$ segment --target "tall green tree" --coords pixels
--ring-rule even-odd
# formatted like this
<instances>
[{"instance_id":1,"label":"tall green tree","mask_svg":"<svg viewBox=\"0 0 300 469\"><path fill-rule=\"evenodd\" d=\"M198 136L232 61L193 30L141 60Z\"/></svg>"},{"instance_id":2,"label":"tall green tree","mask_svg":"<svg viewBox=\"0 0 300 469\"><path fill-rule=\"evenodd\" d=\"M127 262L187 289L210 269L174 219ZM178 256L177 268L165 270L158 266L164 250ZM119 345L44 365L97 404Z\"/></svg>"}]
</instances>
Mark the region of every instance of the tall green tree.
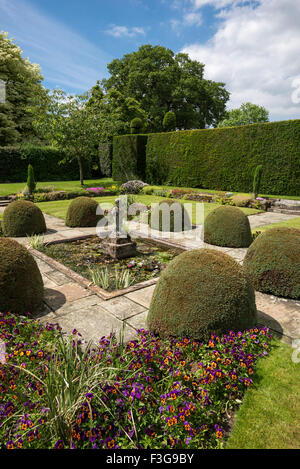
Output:
<instances>
[{"instance_id":1,"label":"tall green tree","mask_svg":"<svg viewBox=\"0 0 300 469\"><path fill-rule=\"evenodd\" d=\"M110 78L102 80L102 85L106 92L117 91L125 98L134 98L145 112L148 118L148 131L152 132L161 131L164 115L170 111L175 112L177 119L177 128L181 129L202 128L209 126L216 126L219 121L224 118L226 105L230 95L223 84L204 79L204 64L191 60L187 54L180 53L175 55L173 51L160 46L142 45L138 51L127 54L120 59L113 60L108 66Z\"/></svg>"},{"instance_id":2,"label":"tall green tree","mask_svg":"<svg viewBox=\"0 0 300 469\"><path fill-rule=\"evenodd\" d=\"M260 123L264 123L269 121L269 112L262 106L261 106L248 102L243 104L238 108L227 112L226 118L219 123L217 127L224 127L237 126L251 124Z\"/></svg>"},{"instance_id":3,"label":"tall green tree","mask_svg":"<svg viewBox=\"0 0 300 469\"><path fill-rule=\"evenodd\" d=\"M5 103L0 103L0 121L1 125L0 138L0 145L6 145L30 140L35 138L35 132L32 124L33 120L33 109L37 95L43 92L43 88L41 84L43 78L41 74L39 66L31 63L28 59L23 58L21 49L16 45L12 39L8 38L8 33L0 32L0 78L5 85L6 97Z\"/></svg>"}]
</instances>

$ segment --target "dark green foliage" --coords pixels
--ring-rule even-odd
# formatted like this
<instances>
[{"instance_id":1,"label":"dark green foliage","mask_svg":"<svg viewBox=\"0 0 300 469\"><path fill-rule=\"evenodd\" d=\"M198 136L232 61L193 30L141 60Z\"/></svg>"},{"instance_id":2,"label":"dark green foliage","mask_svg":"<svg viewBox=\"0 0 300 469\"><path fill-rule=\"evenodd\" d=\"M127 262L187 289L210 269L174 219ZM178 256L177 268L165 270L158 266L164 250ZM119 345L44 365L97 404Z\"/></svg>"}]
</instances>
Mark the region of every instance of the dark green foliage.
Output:
<instances>
[{"instance_id":1,"label":"dark green foliage","mask_svg":"<svg viewBox=\"0 0 300 469\"><path fill-rule=\"evenodd\" d=\"M3 231L5 236L12 237L23 237L46 232L46 226L44 216L39 207L30 201L22 200L17 200L17 201L10 203L6 208L3 215Z\"/></svg>"},{"instance_id":2,"label":"dark green foliage","mask_svg":"<svg viewBox=\"0 0 300 469\"><path fill-rule=\"evenodd\" d=\"M61 164L61 161L65 159L66 155L62 152L54 148L50 147L36 146L31 145L24 147L0 147L0 183L17 182L22 182L27 180L27 176L28 164L32 164L35 170L35 176L38 181L78 180L78 163L75 161L68 161ZM85 161L85 174L87 178L91 176L91 171L90 164Z\"/></svg>"},{"instance_id":3,"label":"dark green foliage","mask_svg":"<svg viewBox=\"0 0 300 469\"><path fill-rule=\"evenodd\" d=\"M146 149L147 139L147 135L128 135L124 136L116 136L113 140L113 151L112 174L113 180L122 182L126 182L130 180L144 180L145 176Z\"/></svg>"},{"instance_id":4,"label":"dark green foliage","mask_svg":"<svg viewBox=\"0 0 300 469\"><path fill-rule=\"evenodd\" d=\"M218 190L237 191L250 193L253 188L253 176L255 168L259 165L263 165L264 176L261 184L260 193L300 195L300 120L290 120L292 121L275 122L228 128L184 131L166 133L150 134L148 138L146 157L146 182L152 185L164 184L186 187L198 187Z\"/></svg>"},{"instance_id":5,"label":"dark green foliage","mask_svg":"<svg viewBox=\"0 0 300 469\"><path fill-rule=\"evenodd\" d=\"M207 340L212 332L217 335L227 333L231 330L240 331L250 328L255 325L257 318L254 291L250 283L243 273L242 267L231 257L221 252L209 249L200 249L184 252L175 258L161 275L154 292L147 320L149 329L163 337L169 336L182 337L186 336L202 340Z\"/></svg>"},{"instance_id":6,"label":"dark green foliage","mask_svg":"<svg viewBox=\"0 0 300 469\"><path fill-rule=\"evenodd\" d=\"M142 119L138 118L133 118L130 124L130 128L131 134L138 134L141 132L142 132L143 127L143 123Z\"/></svg>"},{"instance_id":7,"label":"dark green foliage","mask_svg":"<svg viewBox=\"0 0 300 469\"><path fill-rule=\"evenodd\" d=\"M258 195L261 183L261 180L263 167L262 165L258 165L255 170L254 174L253 187L254 199L256 199L257 195Z\"/></svg>"},{"instance_id":8,"label":"dark green foliage","mask_svg":"<svg viewBox=\"0 0 300 469\"><path fill-rule=\"evenodd\" d=\"M172 232L177 231L186 231L192 229L192 224L188 212L185 210L184 205L179 202L166 200L162 202L158 203L149 215L149 224L151 227L153 229L161 231L168 231ZM163 219L162 212L166 208L166 220L163 224Z\"/></svg>"},{"instance_id":9,"label":"dark green foliage","mask_svg":"<svg viewBox=\"0 0 300 469\"><path fill-rule=\"evenodd\" d=\"M87 197L78 197L71 202L68 209L65 222L66 226L73 227L95 227L98 221L103 217L96 214L97 209L98 205L96 201Z\"/></svg>"},{"instance_id":10,"label":"dark green foliage","mask_svg":"<svg viewBox=\"0 0 300 469\"><path fill-rule=\"evenodd\" d=\"M36 185L34 174L34 171L32 165L29 164L28 167L28 168L27 187L30 195L31 194L35 191Z\"/></svg>"},{"instance_id":11,"label":"dark green foliage","mask_svg":"<svg viewBox=\"0 0 300 469\"><path fill-rule=\"evenodd\" d=\"M4 238L0 238L0 311L18 314L32 313L36 312L42 303L43 295L43 283L41 274L33 257L25 247L13 240Z\"/></svg>"},{"instance_id":12,"label":"dark green foliage","mask_svg":"<svg viewBox=\"0 0 300 469\"><path fill-rule=\"evenodd\" d=\"M259 291L285 297L296 299L300 300L300 230L290 228L283 227L279 228L272 228L259 235L248 249L243 265L245 273L249 278L254 288Z\"/></svg>"},{"instance_id":13,"label":"dark green foliage","mask_svg":"<svg viewBox=\"0 0 300 469\"><path fill-rule=\"evenodd\" d=\"M166 113L163 120L163 127L165 131L174 131L176 128L176 115L174 112L170 111Z\"/></svg>"},{"instance_id":14,"label":"dark green foliage","mask_svg":"<svg viewBox=\"0 0 300 469\"><path fill-rule=\"evenodd\" d=\"M112 173L112 161L113 147L112 143L108 142L104 142L99 144L99 160L101 173L102 175L107 177L111 177Z\"/></svg>"},{"instance_id":15,"label":"dark green foliage","mask_svg":"<svg viewBox=\"0 0 300 469\"><path fill-rule=\"evenodd\" d=\"M220 246L237 248L244 247L248 247L252 241L252 237L250 225L248 218L239 208L231 206L220 206L208 214L204 222L204 241L209 244Z\"/></svg>"}]
</instances>

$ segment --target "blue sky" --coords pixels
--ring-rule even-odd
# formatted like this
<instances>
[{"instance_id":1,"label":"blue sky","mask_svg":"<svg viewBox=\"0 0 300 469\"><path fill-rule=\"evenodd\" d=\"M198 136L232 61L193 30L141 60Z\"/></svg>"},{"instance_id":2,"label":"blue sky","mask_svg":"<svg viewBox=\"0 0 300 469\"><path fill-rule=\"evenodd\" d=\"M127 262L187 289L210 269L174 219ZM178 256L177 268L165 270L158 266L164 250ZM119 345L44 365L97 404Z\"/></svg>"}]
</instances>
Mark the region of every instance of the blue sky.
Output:
<instances>
[{"instance_id":1,"label":"blue sky","mask_svg":"<svg viewBox=\"0 0 300 469\"><path fill-rule=\"evenodd\" d=\"M231 93L230 109L248 101L265 106L270 112L271 120L300 118L300 63L299 59L300 41L300 2L291 0L109 0L0 0L0 29L8 32L16 41L30 61L40 64L46 88L58 87L72 93L79 93L88 89L108 74L106 66L111 60L138 49L143 44L162 45L176 52L183 51L206 65L206 78L224 82Z\"/></svg>"}]
</instances>

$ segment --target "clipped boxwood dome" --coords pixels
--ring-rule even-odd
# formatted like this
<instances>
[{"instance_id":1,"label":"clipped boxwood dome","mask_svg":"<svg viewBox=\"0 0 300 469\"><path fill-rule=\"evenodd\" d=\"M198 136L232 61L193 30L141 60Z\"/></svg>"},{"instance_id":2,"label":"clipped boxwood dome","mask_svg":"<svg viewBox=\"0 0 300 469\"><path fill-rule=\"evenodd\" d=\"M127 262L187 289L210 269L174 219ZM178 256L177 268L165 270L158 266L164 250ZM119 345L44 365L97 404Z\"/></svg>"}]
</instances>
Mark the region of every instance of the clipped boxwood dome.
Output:
<instances>
[{"instance_id":1,"label":"clipped boxwood dome","mask_svg":"<svg viewBox=\"0 0 300 469\"><path fill-rule=\"evenodd\" d=\"M255 325L257 318L254 290L250 282L244 274L241 266L230 256L218 251L210 249L200 249L184 252L175 258L162 273L154 292L147 320L149 329L163 337L168 336L182 337L186 336L202 340L206 340L213 333L219 335L232 330L236 331L250 328Z\"/></svg>"},{"instance_id":2,"label":"clipped boxwood dome","mask_svg":"<svg viewBox=\"0 0 300 469\"><path fill-rule=\"evenodd\" d=\"M12 237L23 237L46 232L46 225L44 216L39 207L32 202L24 200L18 200L9 204L6 208L3 215L3 232L5 236Z\"/></svg>"},{"instance_id":3,"label":"clipped boxwood dome","mask_svg":"<svg viewBox=\"0 0 300 469\"><path fill-rule=\"evenodd\" d=\"M249 278L254 288L259 291L289 298L300 300L300 230L283 227L278 228L272 228L259 235L248 249L243 265L245 273Z\"/></svg>"},{"instance_id":4,"label":"clipped boxwood dome","mask_svg":"<svg viewBox=\"0 0 300 469\"><path fill-rule=\"evenodd\" d=\"M41 306L43 297L43 282L42 277L36 262L28 250L17 242L13 240L5 238L0 238L0 311L5 312L11 312L16 314L33 313Z\"/></svg>"},{"instance_id":5,"label":"clipped boxwood dome","mask_svg":"<svg viewBox=\"0 0 300 469\"><path fill-rule=\"evenodd\" d=\"M72 227L95 227L102 216L96 215L96 211L99 204L94 200L87 197L78 197L72 201L69 205L67 213L65 222L67 226Z\"/></svg>"},{"instance_id":6,"label":"clipped boxwood dome","mask_svg":"<svg viewBox=\"0 0 300 469\"><path fill-rule=\"evenodd\" d=\"M151 228L159 231L176 232L186 231L192 229L192 225L190 217L187 211L182 203L168 200L160 202L156 205L149 215L149 224Z\"/></svg>"},{"instance_id":7,"label":"clipped boxwood dome","mask_svg":"<svg viewBox=\"0 0 300 469\"><path fill-rule=\"evenodd\" d=\"M231 206L220 206L208 214L204 222L204 241L209 244L220 246L237 248L248 247L252 241L252 237L250 225L248 218L239 208Z\"/></svg>"}]
</instances>

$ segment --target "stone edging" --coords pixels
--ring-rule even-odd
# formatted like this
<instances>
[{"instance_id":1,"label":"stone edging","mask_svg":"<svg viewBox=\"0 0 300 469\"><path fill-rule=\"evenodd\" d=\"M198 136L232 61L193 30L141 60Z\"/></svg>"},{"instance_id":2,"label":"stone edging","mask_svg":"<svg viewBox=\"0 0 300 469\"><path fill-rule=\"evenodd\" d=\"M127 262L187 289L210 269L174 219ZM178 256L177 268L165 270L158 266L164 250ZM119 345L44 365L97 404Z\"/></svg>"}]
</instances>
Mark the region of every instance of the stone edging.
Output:
<instances>
[{"instance_id":1,"label":"stone edging","mask_svg":"<svg viewBox=\"0 0 300 469\"><path fill-rule=\"evenodd\" d=\"M106 301L116 297L122 296L129 293L154 285L159 281L159 277L141 282L131 286L125 289L108 292L100 287L93 284L87 279L79 274L41 252L29 246L28 249L31 253L34 256L46 263L51 267L67 276L72 280L95 294L102 299ZM44 244L47 245L58 244L66 242L71 242L79 240L88 239L95 236L93 235L84 235L60 240L56 240ZM169 247L177 248L183 251L187 250L181 246L164 241L154 239L154 242Z\"/></svg>"}]
</instances>

